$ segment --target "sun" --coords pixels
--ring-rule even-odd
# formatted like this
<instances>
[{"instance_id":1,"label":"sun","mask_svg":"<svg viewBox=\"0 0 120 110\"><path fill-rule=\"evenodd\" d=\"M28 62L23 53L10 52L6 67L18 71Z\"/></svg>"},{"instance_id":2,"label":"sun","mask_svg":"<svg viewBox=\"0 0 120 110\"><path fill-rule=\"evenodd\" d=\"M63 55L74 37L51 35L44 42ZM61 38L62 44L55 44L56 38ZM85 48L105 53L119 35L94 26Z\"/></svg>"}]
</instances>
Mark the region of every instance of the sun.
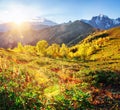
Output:
<instances>
[{"instance_id":1,"label":"sun","mask_svg":"<svg viewBox=\"0 0 120 110\"><path fill-rule=\"evenodd\" d=\"M17 25L20 25L27 20L27 16L26 13L23 12L25 11L17 8L15 8L10 10L9 10L7 14L6 15L7 20L5 20L13 23Z\"/></svg>"},{"instance_id":2,"label":"sun","mask_svg":"<svg viewBox=\"0 0 120 110\"><path fill-rule=\"evenodd\" d=\"M11 20L14 24L18 25L22 25L23 23L24 21L25 23L25 20L19 17L20 18L14 17L15 18Z\"/></svg>"},{"instance_id":3,"label":"sun","mask_svg":"<svg viewBox=\"0 0 120 110\"><path fill-rule=\"evenodd\" d=\"M25 16L22 12L21 14L18 10L18 12L15 12L11 14L11 19L10 17L11 21L12 22L16 24L17 25L21 25L24 21L25 23L26 18L25 20Z\"/></svg>"}]
</instances>

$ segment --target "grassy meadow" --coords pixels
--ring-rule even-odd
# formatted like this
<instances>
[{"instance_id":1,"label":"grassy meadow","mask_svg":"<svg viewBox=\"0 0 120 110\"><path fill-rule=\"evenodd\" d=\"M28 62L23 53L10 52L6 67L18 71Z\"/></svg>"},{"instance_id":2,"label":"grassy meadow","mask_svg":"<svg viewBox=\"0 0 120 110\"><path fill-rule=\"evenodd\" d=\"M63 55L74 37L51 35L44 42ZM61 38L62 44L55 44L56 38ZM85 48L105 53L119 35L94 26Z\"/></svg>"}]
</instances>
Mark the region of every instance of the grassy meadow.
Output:
<instances>
[{"instance_id":1,"label":"grassy meadow","mask_svg":"<svg viewBox=\"0 0 120 110\"><path fill-rule=\"evenodd\" d=\"M97 32L90 35L85 39L79 43L73 46L68 47L64 44L60 45L56 44L48 45L47 41L40 41L34 46L23 46L20 42L17 47L13 49L0 49L0 110L119 110L120 108L120 30L120 26L106 31Z\"/></svg>"}]
</instances>

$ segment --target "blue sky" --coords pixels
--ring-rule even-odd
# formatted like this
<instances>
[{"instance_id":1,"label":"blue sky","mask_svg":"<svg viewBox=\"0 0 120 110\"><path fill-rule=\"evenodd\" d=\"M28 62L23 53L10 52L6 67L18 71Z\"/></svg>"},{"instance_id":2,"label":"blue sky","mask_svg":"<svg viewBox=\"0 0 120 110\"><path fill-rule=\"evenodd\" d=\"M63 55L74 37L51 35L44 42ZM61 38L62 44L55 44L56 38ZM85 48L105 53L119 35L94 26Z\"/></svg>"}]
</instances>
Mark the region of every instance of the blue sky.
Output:
<instances>
[{"instance_id":1,"label":"blue sky","mask_svg":"<svg viewBox=\"0 0 120 110\"><path fill-rule=\"evenodd\" d=\"M75 21L73 20L84 19L91 19L92 16L95 16L100 14L104 14L110 16L108 17L115 18L120 17L120 0L0 0L0 21L6 21L10 19L13 19L13 17L16 17L16 19L20 18L20 17L24 19L32 19L36 17L44 17L53 21L60 23L67 22L70 20ZM13 16L12 18L10 17Z\"/></svg>"}]
</instances>

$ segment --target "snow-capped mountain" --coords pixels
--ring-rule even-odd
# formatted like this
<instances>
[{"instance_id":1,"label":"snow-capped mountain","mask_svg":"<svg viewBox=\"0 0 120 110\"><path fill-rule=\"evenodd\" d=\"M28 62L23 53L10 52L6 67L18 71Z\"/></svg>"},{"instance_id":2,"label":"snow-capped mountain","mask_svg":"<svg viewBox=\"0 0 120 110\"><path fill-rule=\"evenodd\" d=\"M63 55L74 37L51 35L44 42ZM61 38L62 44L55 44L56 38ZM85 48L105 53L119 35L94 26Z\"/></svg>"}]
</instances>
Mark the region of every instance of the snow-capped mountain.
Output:
<instances>
[{"instance_id":1,"label":"snow-capped mountain","mask_svg":"<svg viewBox=\"0 0 120 110\"><path fill-rule=\"evenodd\" d=\"M39 30L49 27L57 25L58 24L52 21L41 17L37 17L37 18L31 20L30 23L33 29L38 30Z\"/></svg>"},{"instance_id":2,"label":"snow-capped mountain","mask_svg":"<svg viewBox=\"0 0 120 110\"><path fill-rule=\"evenodd\" d=\"M84 19L80 21L82 21L91 25L96 28L103 29L109 29L113 27L120 26L120 18L114 19L112 19L105 15L100 14L100 15L92 17L92 19L90 20L84 20Z\"/></svg>"},{"instance_id":3,"label":"snow-capped mountain","mask_svg":"<svg viewBox=\"0 0 120 110\"><path fill-rule=\"evenodd\" d=\"M38 17L34 19L33 18L31 22L35 25L36 25L40 24L38 25L42 24L41 25L54 26L58 24L52 21L41 17Z\"/></svg>"}]
</instances>

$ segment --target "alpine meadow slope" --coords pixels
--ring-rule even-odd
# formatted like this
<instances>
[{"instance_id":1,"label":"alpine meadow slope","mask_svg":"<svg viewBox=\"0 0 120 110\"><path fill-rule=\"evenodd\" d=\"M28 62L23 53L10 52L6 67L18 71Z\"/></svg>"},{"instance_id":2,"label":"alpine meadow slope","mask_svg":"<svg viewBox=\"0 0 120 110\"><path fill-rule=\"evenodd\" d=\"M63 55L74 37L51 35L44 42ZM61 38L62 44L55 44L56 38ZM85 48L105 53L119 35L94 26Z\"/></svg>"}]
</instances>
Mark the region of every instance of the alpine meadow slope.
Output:
<instances>
[{"instance_id":1,"label":"alpine meadow slope","mask_svg":"<svg viewBox=\"0 0 120 110\"><path fill-rule=\"evenodd\" d=\"M16 110L37 109L35 110L43 109L47 110L50 109L57 110L55 109L62 110L69 109L92 110L90 109L97 110L106 109L119 110L120 106L120 44L120 27L116 27L109 30L99 31L101 32L95 32L87 37L76 45L69 47L63 43L61 46L58 44L54 44L48 45L47 41L43 40L38 42L35 46L27 45L23 46L20 42L17 47L13 49L0 49L0 109L5 110L18 109Z\"/></svg>"}]
</instances>

